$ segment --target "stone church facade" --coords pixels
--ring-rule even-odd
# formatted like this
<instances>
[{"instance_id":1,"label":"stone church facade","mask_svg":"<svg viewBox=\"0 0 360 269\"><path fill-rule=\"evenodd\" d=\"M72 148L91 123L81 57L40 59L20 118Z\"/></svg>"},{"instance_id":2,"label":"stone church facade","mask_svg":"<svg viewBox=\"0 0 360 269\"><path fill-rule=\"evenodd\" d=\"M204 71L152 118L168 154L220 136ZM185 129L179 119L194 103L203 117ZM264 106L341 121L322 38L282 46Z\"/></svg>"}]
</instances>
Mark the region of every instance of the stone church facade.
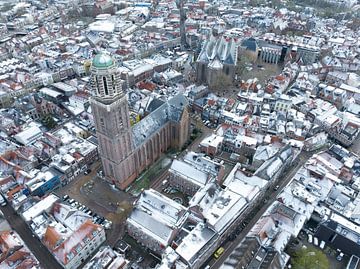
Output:
<instances>
[{"instance_id":1,"label":"stone church facade","mask_svg":"<svg viewBox=\"0 0 360 269\"><path fill-rule=\"evenodd\" d=\"M196 68L197 82L200 84L207 84L211 89L216 85L218 80L223 76L227 77L230 82L234 80L237 62L238 48L238 41L236 38L223 36L219 37L211 36L204 44L196 62Z\"/></svg>"},{"instance_id":2,"label":"stone church facade","mask_svg":"<svg viewBox=\"0 0 360 269\"><path fill-rule=\"evenodd\" d=\"M187 106L187 99L182 95L178 95L160 105L142 120L133 126L130 125L129 110L127 96L123 91L119 72L113 59L107 54L102 53L95 56L92 62L91 70L90 83L92 90L92 95L90 102L94 119L97 137L99 146L98 149L102 162L105 179L124 191L143 171L157 160L166 151L170 148L180 148L185 144L189 137L189 116Z\"/></svg>"}]
</instances>

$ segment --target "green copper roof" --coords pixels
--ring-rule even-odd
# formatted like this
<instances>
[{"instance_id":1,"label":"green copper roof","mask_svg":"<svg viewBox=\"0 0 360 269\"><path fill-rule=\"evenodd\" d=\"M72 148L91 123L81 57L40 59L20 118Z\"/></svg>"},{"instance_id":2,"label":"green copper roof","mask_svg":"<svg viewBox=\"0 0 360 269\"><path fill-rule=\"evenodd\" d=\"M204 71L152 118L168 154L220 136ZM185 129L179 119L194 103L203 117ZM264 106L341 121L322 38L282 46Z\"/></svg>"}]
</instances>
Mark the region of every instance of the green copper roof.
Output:
<instances>
[{"instance_id":1,"label":"green copper roof","mask_svg":"<svg viewBox=\"0 0 360 269\"><path fill-rule=\"evenodd\" d=\"M107 68L113 65L114 63L114 62L110 55L103 53L98 53L94 58L92 62L92 65L97 68Z\"/></svg>"}]
</instances>

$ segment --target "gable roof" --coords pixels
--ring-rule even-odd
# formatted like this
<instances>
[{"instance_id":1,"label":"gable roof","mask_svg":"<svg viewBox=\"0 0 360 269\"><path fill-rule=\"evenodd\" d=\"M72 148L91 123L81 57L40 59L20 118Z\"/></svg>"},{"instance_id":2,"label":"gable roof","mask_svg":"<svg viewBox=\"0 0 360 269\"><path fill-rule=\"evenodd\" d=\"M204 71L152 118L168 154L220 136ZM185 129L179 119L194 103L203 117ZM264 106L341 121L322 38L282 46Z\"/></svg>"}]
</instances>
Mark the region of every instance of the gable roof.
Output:
<instances>
[{"instance_id":1,"label":"gable roof","mask_svg":"<svg viewBox=\"0 0 360 269\"><path fill-rule=\"evenodd\" d=\"M171 99L164 103L143 119L139 122L133 126L132 130L133 138L133 142L136 147L140 145L155 133L161 128L169 121L178 122L180 121L183 111L187 107L188 103L187 99L181 94L178 94Z\"/></svg>"}]
</instances>

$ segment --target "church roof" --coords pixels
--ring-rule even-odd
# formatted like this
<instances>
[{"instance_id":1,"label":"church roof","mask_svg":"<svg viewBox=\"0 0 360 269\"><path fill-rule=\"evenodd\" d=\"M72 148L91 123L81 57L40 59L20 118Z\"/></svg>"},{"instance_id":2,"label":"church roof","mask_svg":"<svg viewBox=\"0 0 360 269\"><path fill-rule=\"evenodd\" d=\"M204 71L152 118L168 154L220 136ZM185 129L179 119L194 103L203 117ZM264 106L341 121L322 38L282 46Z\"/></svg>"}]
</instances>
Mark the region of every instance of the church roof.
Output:
<instances>
[{"instance_id":1,"label":"church roof","mask_svg":"<svg viewBox=\"0 0 360 269\"><path fill-rule=\"evenodd\" d=\"M222 68L222 64L236 65L237 59L236 60L237 54L237 42L232 38L223 36L218 38L211 36L209 40L205 43L201 51L197 60L199 62L206 62L210 64L209 68L216 68L214 69ZM221 64L217 63L220 62Z\"/></svg>"},{"instance_id":2,"label":"church roof","mask_svg":"<svg viewBox=\"0 0 360 269\"><path fill-rule=\"evenodd\" d=\"M155 98L151 100L148 104L146 108L146 111L150 113L154 111L162 105L164 104L164 101L163 101L159 99Z\"/></svg>"},{"instance_id":3,"label":"church roof","mask_svg":"<svg viewBox=\"0 0 360 269\"><path fill-rule=\"evenodd\" d=\"M181 120L182 113L188 103L187 99L180 93L160 106L139 122L133 126L132 133L133 131L133 142L136 147L140 145L147 139L155 133L169 121L177 122Z\"/></svg>"},{"instance_id":4,"label":"church roof","mask_svg":"<svg viewBox=\"0 0 360 269\"><path fill-rule=\"evenodd\" d=\"M111 56L105 53L98 53L94 58L92 62L92 66L98 68L107 68L112 66L113 64L114 66L114 61Z\"/></svg>"}]
</instances>

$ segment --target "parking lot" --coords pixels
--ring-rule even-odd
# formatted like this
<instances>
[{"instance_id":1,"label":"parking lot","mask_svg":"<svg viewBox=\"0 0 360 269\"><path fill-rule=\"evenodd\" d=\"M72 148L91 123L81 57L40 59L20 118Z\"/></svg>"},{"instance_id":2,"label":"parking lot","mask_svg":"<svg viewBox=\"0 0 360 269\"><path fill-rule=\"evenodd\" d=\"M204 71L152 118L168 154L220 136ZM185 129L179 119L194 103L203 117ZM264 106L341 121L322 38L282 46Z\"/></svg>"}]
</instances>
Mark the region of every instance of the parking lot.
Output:
<instances>
[{"instance_id":1,"label":"parking lot","mask_svg":"<svg viewBox=\"0 0 360 269\"><path fill-rule=\"evenodd\" d=\"M324 243L323 243L313 235L313 228L304 228L299 234L297 238L290 241L287 247L286 252L291 253L295 252L301 248L305 248L314 247L321 250L326 256L329 262L329 268L334 269L345 269L350 257L345 255L340 259L340 255L339 257L340 252L329 247Z\"/></svg>"},{"instance_id":2,"label":"parking lot","mask_svg":"<svg viewBox=\"0 0 360 269\"><path fill-rule=\"evenodd\" d=\"M91 217L92 217L94 223L102 225L106 230L109 230L112 226L112 221L105 219L103 216L99 215L91 210L90 208L85 205L84 205L68 195L64 195L62 198L63 203L65 203L71 206L72 207L77 209L90 216Z\"/></svg>"},{"instance_id":3,"label":"parking lot","mask_svg":"<svg viewBox=\"0 0 360 269\"><path fill-rule=\"evenodd\" d=\"M158 263L160 263L160 257L155 257L157 256L153 255L147 250L142 246L136 242L133 238L126 234L123 238L123 241L127 243L130 246L128 251L125 253L125 257L130 261L131 261L131 269L140 269L147 268L145 269L155 268Z\"/></svg>"},{"instance_id":4,"label":"parking lot","mask_svg":"<svg viewBox=\"0 0 360 269\"><path fill-rule=\"evenodd\" d=\"M105 219L111 222L111 229L106 231L107 237L107 244L113 246L119 238L123 237L125 230L125 223L126 218L132 209L132 204L135 198L130 195L111 186L102 179L97 176L97 172L100 166L98 162L91 167L91 172L87 175L83 174L76 179L56 191L57 194L61 197L68 195L70 199L74 199L73 203L78 202L75 206L84 206L83 210L90 210L93 215L100 217L100 220L96 219L94 220L100 222L104 217L103 225L105 225Z\"/></svg>"}]
</instances>

